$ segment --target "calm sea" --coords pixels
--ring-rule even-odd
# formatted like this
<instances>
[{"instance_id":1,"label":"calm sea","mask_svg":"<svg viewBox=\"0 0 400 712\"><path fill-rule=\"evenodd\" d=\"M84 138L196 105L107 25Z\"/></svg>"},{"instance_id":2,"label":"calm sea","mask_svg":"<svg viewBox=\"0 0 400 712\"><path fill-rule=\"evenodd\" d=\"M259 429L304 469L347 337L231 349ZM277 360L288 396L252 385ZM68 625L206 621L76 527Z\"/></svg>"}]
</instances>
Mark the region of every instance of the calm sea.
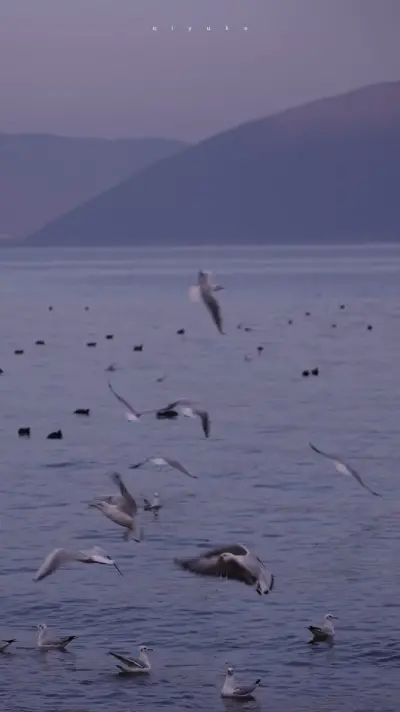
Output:
<instances>
[{"instance_id":1,"label":"calm sea","mask_svg":"<svg viewBox=\"0 0 400 712\"><path fill-rule=\"evenodd\" d=\"M399 554L400 512L400 247L149 250L0 250L0 403L0 530L2 558L0 574L1 638L16 637L13 654L0 655L0 697L6 712L154 712L158 710L216 712L237 708L219 699L227 664L236 667L239 682L262 678L256 701L242 708L272 712L398 712L400 648ZM173 558L232 541L247 544L271 567L277 584L272 594L262 598L245 585L194 576L174 568ZM144 542L123 542L121 530L87 505L92 498L112 492L111 471L120 471L138 501L158 491L164 504L158 521L143 512ZM149 415L132 425L107 387L107 365L116 362L113 384L138 410L161 407L180 397L193 398L210 411L212 436L206 441L197 421L162 422ZM83 548L98 544L107 550L124 572L123 578L111 567L72 565L36 585L31 579L46 554L55 546ZM203 306L187 299L198 269L209 269L226 289L219 294L227 335L220 337ZM141 679L118 679L110 650L135 655L141 643L153 647L151 676ZM342 454L383 497L376 499L309 449L310 440L323 449ZM331 650L310 648L307 627L329 611L337 615L337 645ZM67 654L36 651L36 625L44 621L60 634L77 635ZM128 465L151 455L169 455L182 461L199 479L160 469L129 470ZM302 370L319 366L320 377L301 378ZM46 440L47 433L61 427L64 440ZM19 439L16 430L30 425L31 440ZM89 419L72 415L75 408L91 408ZM143 343L143 352L133 352L133 345ZM95 349L86 348L86 341L97 341ZM253 331L236 328L241 323Z\"/></svg>"}]
</instances>

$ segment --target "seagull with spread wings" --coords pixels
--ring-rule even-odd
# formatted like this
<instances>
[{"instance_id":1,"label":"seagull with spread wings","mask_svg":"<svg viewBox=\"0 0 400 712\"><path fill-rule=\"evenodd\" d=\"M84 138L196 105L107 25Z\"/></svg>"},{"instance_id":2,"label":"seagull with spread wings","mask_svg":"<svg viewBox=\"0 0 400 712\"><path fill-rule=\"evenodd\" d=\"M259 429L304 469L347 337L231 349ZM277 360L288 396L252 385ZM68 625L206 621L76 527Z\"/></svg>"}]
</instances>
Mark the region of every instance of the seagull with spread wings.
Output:
<instances>
[{"instance_id":1,"label":"seagull with spread wings","mask_svg":"<svg viewBox=\"0 0 400 712\"><path fill-rule=\"evenodd\" d=\"M377 496L381 496L380 494L373 490L366 484L364 482L358 472L352 467L347 464L336 455L326 453L320 450L316 447L310 442L309 445L313 451L330 460L333 461L335 468L337 472L344 475L351 476L364 488L369 491L372 495Z\"/></svg>"},{"instance_id":2,"label":"seagull with spread wings","mask_svg":"<svg viewBox=\"0 0 400 712\"><path fill-rule=\"evenodd\" d=\"M217 328L220 334L224 334L222 322L222 316L220 306L213 293L224 288L220 285L213 285L210 280L211 273L199 270L198 275L198 285L190 288L189 293L192 300L197 301L201 299L209 312L213 321Z\"/></svg>"},{"instance_id":3,"label":"seagull with spread wings","mask_svg":"<svg viewBox=\"0 0 400 712\"><path fill-rule=\"evenodd\" d=\"M127 541L132 535L136 542L140 542L140 533L139 533L136 519L137 511L137 505L135 500L127 489L121 477L118 473L114 473L110 476L113 481L120 489L120 496L113 499L110 497L103 498L98 501L92 502L87 506L97 509L113 522L127 529L124 538Z\"/></svg>"},{"instance_id":4,"label":"seagull with spread wings","mask_svg":"<svg viewBox=\"0 0 400 712\"><path fill-rule=\"evenodd\" d=\"M228 546L215 548L195 557L182 559L175 559L175 563L183 569L201 575L231 579L242 582L249 586L256 586L256 590L259 595L268 594L274 587L274 575L269 572L260 559L250 552L248 548L238 544Z\"/></svg>"}]
</instances>

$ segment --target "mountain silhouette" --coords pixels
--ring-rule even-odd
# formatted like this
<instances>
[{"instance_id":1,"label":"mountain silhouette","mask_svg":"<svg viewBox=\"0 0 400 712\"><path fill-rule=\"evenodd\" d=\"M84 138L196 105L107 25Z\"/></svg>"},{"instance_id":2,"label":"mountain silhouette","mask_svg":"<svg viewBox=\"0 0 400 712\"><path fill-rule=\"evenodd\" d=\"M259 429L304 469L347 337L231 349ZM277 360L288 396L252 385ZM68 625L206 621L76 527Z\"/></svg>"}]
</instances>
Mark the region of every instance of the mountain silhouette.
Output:
<instances>
[{"instance_id":1,"label":"mountain silhouette","mask_svg":"<svg viewBox=\"0 0 400 712\"><path fill-rule=\"evenodd\" d=\"M18 237L38 229L54 218L68 211L80 203L120 182L137 171L141 170L157 160L173 154L186 145L182 142L164 139L130 139L114 140L83 138L69 138L51 135L31 134L10 134L0 133L0 234Z\"/></svg>"},{"instance_id":2,"label":"mountain silhouette","mask_svg":"<svg viewBox=\"0 0 400 712\"><path fill-rule=\"evenodd\" d=\"M400 238L400 202L398 193L400 182L400 81L365 87L339 96L319 100L262 119L249 122L214 136L160 161L50 223L29 238L28 243L34 245L156 245L324 243L396 240Z\"/></svg>"}]
</instances>

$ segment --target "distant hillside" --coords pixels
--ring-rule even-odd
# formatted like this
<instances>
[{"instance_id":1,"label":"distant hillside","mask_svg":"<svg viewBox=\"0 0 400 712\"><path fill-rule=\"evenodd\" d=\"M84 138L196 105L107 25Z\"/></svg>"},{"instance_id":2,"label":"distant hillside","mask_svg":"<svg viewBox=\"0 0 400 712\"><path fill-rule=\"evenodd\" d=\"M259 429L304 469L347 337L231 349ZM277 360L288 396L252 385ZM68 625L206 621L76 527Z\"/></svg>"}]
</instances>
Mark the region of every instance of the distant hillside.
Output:
<instances>
[{"instance_id":1,"label":"distant hillside","mask_svg":"<svg viewBox=\"0 0 400 712\"><path fill-rule=\"evenodd\" d=\"M171 155L185 146L183 142L159 138L113 140L82 138L68 138L50 135L17 135L0 133L0 234L20 236L38 229L51 220L86 200L118 183L156 161Z\"/></svg>"},{"instance_id":2,"label":"distant hillside","mask_svg":"<svg viewBox=\"0 0 400 712\"><path fill-rule=\"evenodd\" d=\"M215 136L158 163L49 224L32 236L28 242L38 245L106 245L111 243L124 245L177 244L281 243L384 240L400 239L400 82L371 86L343 95L310 103L261 120L250 122Z\"/></svg>"}]
</instances>

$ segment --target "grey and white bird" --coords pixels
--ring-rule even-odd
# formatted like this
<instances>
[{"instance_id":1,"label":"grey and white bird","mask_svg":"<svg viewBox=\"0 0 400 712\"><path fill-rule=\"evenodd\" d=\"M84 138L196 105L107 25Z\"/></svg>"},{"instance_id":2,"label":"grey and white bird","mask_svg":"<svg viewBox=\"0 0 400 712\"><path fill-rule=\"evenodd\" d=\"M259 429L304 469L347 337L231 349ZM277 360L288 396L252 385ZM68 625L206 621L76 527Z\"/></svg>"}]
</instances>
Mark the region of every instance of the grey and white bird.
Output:
<instances>
[{"instance_id":1,"label":"grey and white bird","mask_svg":"<svg viewBox=\"0 0 400 712\"><path fill-rule=\"evenodd\" d=\"M158 494L156 491L154 494L153 500L150 502L148 499L144 498L144 511L148 511L153 512L154 516L158 516L158 514L163 505L160 503L160 499Z\"/></svg>"},{"instance_id":2,"label":"grey and white bird","mask_svg":"<svg viewBox=\"0 0 400 712\"><path fill-rule=\"evenodd\" d=\"M334 463L335 468L337 472L344 475L351 476L364 488L369 491L372 495L377 496L382 496L382 495L373 490L366 484L364 482L358 472L352 467L344 462L342 459L335 455L326 453L320 450L310 442L309 445L313 451L330 460Z\"/></svg>"},{"instance_id":3,"label":"grey and white bird","mask_svg":"<svg viewBox=\"0 0 400 712\"><path fill-rule=\"evenodd\" d=\"M105 551L99 547L96 546L88 550L83 550L75 551L62 548L57 548L48 554L43 563L39 568L33 580L37 582L47 577L64 565L73 562L79 562L87 564L113 565L122 576L122 573L113 559L111 559Z\"/></svg>"},{"instance_id":4,"label":"grey and white bird","mask_svg":"<svg viewBox=\"0 0 400 712\"><path fill-rule=\"evenodd\" d=\"M0 653L1 653L5 652L12 643L16 642L16 639L10 639L6 640L0 640Z\"/></svg>"},{"instance_id":5,"label":"grey and white bird","mask_svg":"<svg viewBox=\"0 0 400 712\"><path fill-rule=\"evenodd\" d=\"M171 458L163 457L149 457L144 460L130 466L130 469L137 469L143 466L148 462L149 462L157 466L168 466L181 472L187 475L192 478L197 478L197 476L191 473L177 460Z\"/></svg>"},{"instance_id":6,"label":"grey and white bird","mask_svg":"<svg viewBox=\"0 0 400 712\"><path fill-rule=\"evenodd\" d=\"M227 673L221 692L221 697L229 699L253 699L253 694L255 690L261 683L261 679L257 679L252 685L243 686L237 685L235 678L233 667L228 667Z\"/></svg>"},{"instance_id":7,"label":"grey and white bird","mask_svg":"<svg viewBox=\"0 0 400 712\"><path fill-rule=\"evenodd\" d=\"M99 510L106 517L111 521L127 530L123 537L127 541L132 536L136 542L140 542L140 533L137 521L137 505L135 500L127 489L121 477L118 473L114 473L110 476L113 481L120 489L120 495L112 499L112 495L90 503L88 506Z\"/></svg>"},{"instance_id":8,"label":"grey and white bird","mask_svg":"<svg viewBox=\"0 0 400 712\"><path fill-rule=\"evenodd\" d=\"M338 618L329 613L324 616L324 620L321 626L317 626L309 625L308 630L313 634L313 638L307 642L311 645L325 642L330 645L334 644L335 629L332 621Z\"/></svg>"},{"instance_id":9,"label":"grey and white bird","mask_svg":"<svg viewBox=\"0 0 400 712\"><path fill-rule=\"evenodd\" d=\"M224 288L220 285L215 285L211 283L210 278L211 272L199 271L198 274L198 284L189 289L189 295L193 301L198 301L201 299L209 312L220 334L223 334L221 308L213 293Z\"/></svg>"},{"instance_id":10,"label":"grey and white bird","mask_svg":"<svg viewBox=\"0 0 400 712\"><path fill-rule=\"evenodd\" d=\"M60 637L54 636L50 633L46 623L42 623L37 626L39 631L37 641L37 647L42 650L59 650L64 651L69 643L77 637L73 636Z\"/></svg>"},{"instance_id":11,"label":"grey and white bird","mask_svg":"<svg viewBox=\"0 0 400 712\"><path fill-rule=\"evenodd\" d=\"M134 674L148 674L151 670L151 664L147 654L148 651L152 651L152 648L145 646L140 646L139 651L139 657L136 659L129 658L114 652L110 651L109 654L118 660L120 664L117 664L118 669L123 673Z\"/></svg>"},{"instance_id":12,"label":"grey and white bird","mask_svg":"<svg viewBox=\"0 0 400 712\"><path fill-rule=\"evenodd\" d=\"M209 415L207 411L194 405L189 399L183 398L170 403L162 409L158 409L161 411L168 411L176 409L179 411L182 416L192 418L198 417L200 420L203 432L205 437L209 437L211 424Z\"/></svg>"},{"instance_id":13,"label":"grey and white bird","mask_svg":"<svg viewBox=\"0 0 400 712\"><path fill-rule=\"evenodd\" d=\"M183 569L197 574L236 580L244 583L249 586L256 586L256 590L259 595L268 594L274 587L274 576L267 569L261 560L249 551L248 547L237 544L228 546L215 548L195 557L179 559L175 559L175 563Z\"/></svg>"},{"instance_id":14,"label":"grey and white bird","mask_svg":"<svg viewBox=\"0 0 400 712\"><path fill-rule=\"evenodd\" d=\"M134 422L139 420L141 413L137 412L129 403L129 402L117 393L112 386L110 381L108 381L108 385L110 390L117 400L121 403L127 408L126 417L130 422Z\"/></svg>"}]
</instances>

